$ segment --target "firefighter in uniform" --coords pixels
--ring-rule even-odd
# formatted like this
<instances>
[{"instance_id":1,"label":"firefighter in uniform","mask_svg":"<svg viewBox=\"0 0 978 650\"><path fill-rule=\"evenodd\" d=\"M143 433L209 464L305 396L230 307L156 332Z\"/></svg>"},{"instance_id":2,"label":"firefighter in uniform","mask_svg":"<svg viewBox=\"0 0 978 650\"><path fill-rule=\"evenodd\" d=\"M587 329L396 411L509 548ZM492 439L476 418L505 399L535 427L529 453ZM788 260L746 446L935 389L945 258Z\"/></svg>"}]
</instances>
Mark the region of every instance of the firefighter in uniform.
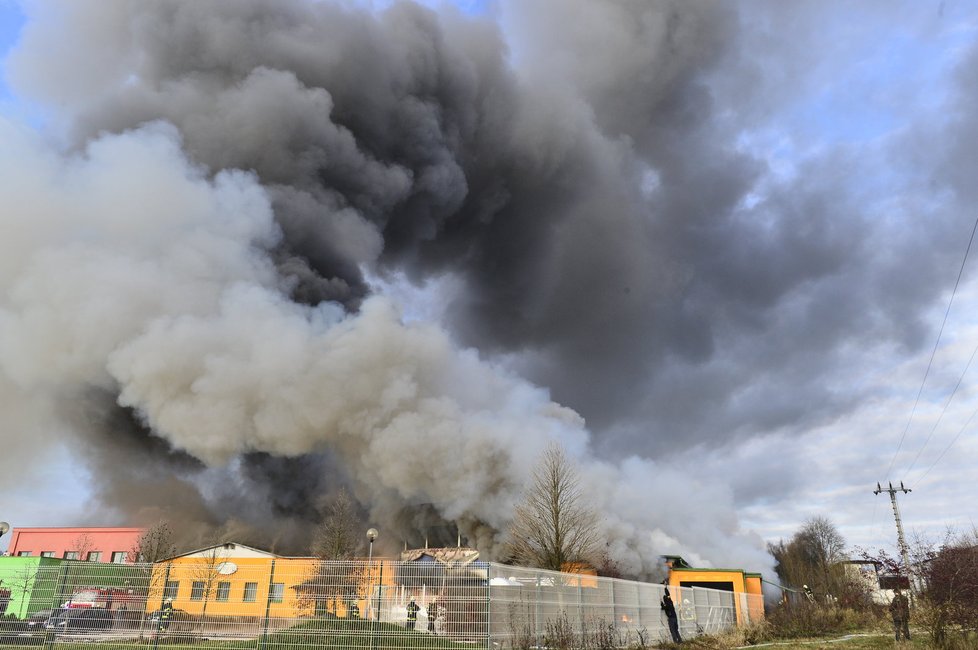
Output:
<instances>
[{"instance_id":1,"label":"firefighter in uniform","mask_svg":"<svg viewBox=\"0 0 978 650\"><path fill-rule=\"evenodd\" d=\"M173 611L172 599L166 599L166 600L161 608L159 619L159 624L158 631L162 633L167 631Z\"/></svg>"},{"instance_id":2,"label":"firefighter in uniform","mask_svg":"<svg viewBox=\"0 0 978 650\"><path fill-rule=\"evenodd\" d=\"M407 606L407 623L406 628L409 630L414 630L416 624L418 612L420 608L415 601L413 596Z\"/></svg>"}]
</instances>

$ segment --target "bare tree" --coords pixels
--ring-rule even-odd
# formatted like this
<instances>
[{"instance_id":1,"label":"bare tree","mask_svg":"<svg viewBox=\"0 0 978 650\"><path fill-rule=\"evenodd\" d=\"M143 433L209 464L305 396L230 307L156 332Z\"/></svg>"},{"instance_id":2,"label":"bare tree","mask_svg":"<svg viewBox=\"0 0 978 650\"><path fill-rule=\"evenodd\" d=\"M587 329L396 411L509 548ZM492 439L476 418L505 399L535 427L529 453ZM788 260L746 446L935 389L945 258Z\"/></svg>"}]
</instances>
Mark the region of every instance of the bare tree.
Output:
<instances>
[{"instance_id":1,"label":"bare tree","mask_svg":"<svg viewBox=\"0 0 978 650\"><path fill-rule=\"evenodd\" d=\"M521 503L517 506L509 531L509 555L519 564L558 571L570 564L593 562L598 548L598 515L588 503L581 489L578 471L560 446L553 444L544 453Z\"/></svg>"},{"instance_id":2,"label":"bare tree","mask_svg":"<svg viewBox=\"0 0 978 650\"><path fill-rule=\"evenodd\" d=\"M341 489L333 498L329 504L324 518L317 530L311 545L313 553L319 560L308 579L299 587L300 601L313 606L317 614L331 612L338 615L339 600L348 600L358 594L358 587L363 578L364 568L362 564L353 561L363 545L361 532L364 526L356 505L345 489Z\"/></svg>"},{"instance_id":3,"label":"bare tree","mask_svg":"<svg viewBox=\"0 0 978 650\"><path fill-rule=\"evenodd\" d=\"M192 583L191 600L203 599L203 606L200 618L200 625L203 626L209 601L215 590L221 574L221 570L224 560L223 546L219 545L208 550L196 560L190 572Z\"/></svg>"},{"instance_id":4,"label":"bare tree","mask_svg":"<svg viewBox=\"0 0 978 650\"><path fill-rule=\"evenodd\" d=\"M349 560L356 556L363 546L362 537L363 521L360 517L356 505L345 488L341 488L328 505L326 515L317 530L312 543L312 551L315 556L324 560Z\"/></svg>"},{"instance_id":5,"label":"bare tree","mask_svg":"<svg viewBox=\"0 0 978 650\"><path fill-rule=\"evenodd\" d=\"M147 529L136 541L128 553L128 558L131 563L147 563L152 564L171 557L176 554L176 547L174 543L172 530L167 521L162 520Z\"/></svg>"},{"instance_id":6,"label":"bare tree","mask_svg":"<svg viewBox=\"0 0 978 650\"><path fill-rule=\"evenodd\" d=\"M837 599L852 588L851 579L842 563L847 557L845 540L831 521L823 517L813 517L805 522L790 540L769 544L768 549L777 562L776 571L783 584L799 588L806 585L817 598L830 595Z\"/></svg>"},{"instance_id":7,"label":"bare tree","mask_svg":"<svg viewBox=\"0 0 978 650\"><path fill-rule=\"evenodd\" d=\"M158 569L156 563L172 557L176 554L176 547L173 541L172 529L166 521L161 520L144 531L129 550L127 554L129 562L133 563L132 576L129 586L137 594L141 594L145 601L161 604L165 587L164 582L165 572Z\"/></svg>"},{"instance_id":8,"label":"bare tree","mask_svg":"<svg viewBox=\"0 0 978 650\"><path fill-rule=\"evenodd\" d=\"M78 560L88 560L88 555L95 547L94 542L90 536L86 533L82 533L74 539L72 543L73 549L78 555Z\"/></svg>"},{"instance_id":9,"label":"bare tree","mask_svg":"<svg viewBox=\"0 0 978 650\"><path fill-rule=\"evenodd\" d=\"M919 618L928 630L932 640L937 647L975 647L978 637L975 631L978 627L978 528L959 536L950 533L942 546L924 566L924 581L926 588Z\"/></svg>"}]
</instances>

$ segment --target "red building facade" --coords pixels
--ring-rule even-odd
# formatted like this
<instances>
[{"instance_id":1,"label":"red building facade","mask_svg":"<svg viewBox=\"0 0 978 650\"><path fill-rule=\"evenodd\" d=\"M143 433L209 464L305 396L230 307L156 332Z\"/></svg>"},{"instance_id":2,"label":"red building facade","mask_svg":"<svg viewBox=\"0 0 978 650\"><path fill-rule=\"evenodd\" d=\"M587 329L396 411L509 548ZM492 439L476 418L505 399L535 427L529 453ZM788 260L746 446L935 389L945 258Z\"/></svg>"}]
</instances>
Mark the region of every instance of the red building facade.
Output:
<instances>
[{"instance_id":1,"label":"red building facade","mask_svg":"<svg viewBox=\"0 0 978 650\"><path fill-rule=\"evenodd\" d=\"M145 529L141 528L121 528L46 527L42 528L13 528L8 552L10 556L48 557L75 560L126 563L132 560L131 555Z\"/></svg>"}]
</instances>

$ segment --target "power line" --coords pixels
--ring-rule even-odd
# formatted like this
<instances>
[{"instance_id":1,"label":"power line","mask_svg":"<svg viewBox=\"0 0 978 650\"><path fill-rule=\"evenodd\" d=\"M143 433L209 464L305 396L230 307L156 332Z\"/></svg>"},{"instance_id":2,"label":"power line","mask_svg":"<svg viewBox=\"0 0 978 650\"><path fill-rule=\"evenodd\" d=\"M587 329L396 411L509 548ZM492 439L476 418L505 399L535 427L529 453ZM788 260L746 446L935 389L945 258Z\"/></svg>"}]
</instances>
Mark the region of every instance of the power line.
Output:
<instances>
[{"instance_id":1,"label":"power line","mask_svg":"<svg viewBox=\"0 0 978 650\"><path fill-rule=\"evenodd\" d=\"M940 414L923 445L917 453L912 462L906 471L905 475L908 475L913 469L921 454L927 446L943 418L949 406L976 356L978 353L978 346L976 346L972 353L968 363L959 377L957 383L946 401Z\"/></svg>"},{"instance_id":2,"label":"power line","mask_svg":"<svg viewBox=\"0 0 978 650\"><path fill-rule=\"evenodd\" d=\"M968 427L976 416L978 416L978 409L976 409L969 418L956 435L935 460L914 484L913 488L919 484L944 456L947 452L956 442Z\"/></svg>"},{"instance_id":3,"label":"power line","mask_svg":"<svg viewBox=\"0 0 978 650\"><path fill-rule=\"evenodd\" d=\"M976 218L975 224L954 286L944 316L939 332L929 359L925 373L913 405L910 416L901 437L900 441L887 470L885 478L889 479L890 473L904 442L914 417L918 404L935 356L961 279L978 227L978 218Z\"/></svg>"}]
</instances>

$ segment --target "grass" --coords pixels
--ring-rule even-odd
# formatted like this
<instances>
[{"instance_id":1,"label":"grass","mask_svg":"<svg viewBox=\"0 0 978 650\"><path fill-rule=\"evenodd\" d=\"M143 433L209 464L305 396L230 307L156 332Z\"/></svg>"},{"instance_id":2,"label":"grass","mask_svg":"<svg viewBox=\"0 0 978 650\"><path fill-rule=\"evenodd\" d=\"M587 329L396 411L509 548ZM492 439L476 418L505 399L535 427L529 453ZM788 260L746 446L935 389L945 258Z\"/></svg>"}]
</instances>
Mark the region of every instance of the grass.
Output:
<instances>
[{"instance_id":1,"label":"grass","mask_svg":"<svg viewBox=\"0 0 978 650\"><path fill-rule=\"evenodd\" d=\"M312 620L253 639L220 641L216 640L189 640L186 635L174 636L158 643L159 650L295 650L299 647L315 648L319 650L367 649L380 650L472 650L474 645L455 642L445 638L418 631L409 631L399 625L356 620L325 618ZM153 641L131 639L93 642L81 642L59 641L51 645L52 650L151 650L155 647ZM0 650L20 650L43 647L43 638L31 638L28 643L0 643Z\"/></svg>"},{"instance_id":2,"label":"grass","mask_svg":"<svg viewBox=\"0 0 978 650\"><path fill-rule=\"evenodd\" d=\"M159 650L297 650L302 647L320 650L467 650L473 650L481 645L460 643L419 631L409 631L398 625L328 618L312 620L253 639L221 641L207 640L184 642L173 640L159 643ZM736 648L763 648L769 650L928 650L934 647L926 633L919 629L911 630L915 637L909 642L895 643L891 632L872 627L854 631L828 633L813 637L784 640L772 639L769 624L732 630L723 634L692 638L680 645L670 644L649 645L646 650L657 648L669 650L732 650ZM130 640L98 642L57 642L51 650L153 650L153 642ZM37 645L0 644L0 650L10 650L42 647Z\"/></svg>"},{"instance_id":3,"label":"grass","mask_svg":"<svg viewBox=\"0 0 978 650\"><path fill-rule=\"evenodd\" d=\"M745 640L745 630L733 630L727 633L715 636L704 636L691 639L680 646L670 645L663 647L671 649L710 650L734 650L740 648L755 648L769 650L934 650L935 646L925 631L911 628L912 640L896 643L891 631L883 631L873 628L846 632L840 632L790 639L767 639L751 641ZM963 645L949 645L946 650L973 650L974 646L972 641Z\"/></svg>"}]
</instances>

